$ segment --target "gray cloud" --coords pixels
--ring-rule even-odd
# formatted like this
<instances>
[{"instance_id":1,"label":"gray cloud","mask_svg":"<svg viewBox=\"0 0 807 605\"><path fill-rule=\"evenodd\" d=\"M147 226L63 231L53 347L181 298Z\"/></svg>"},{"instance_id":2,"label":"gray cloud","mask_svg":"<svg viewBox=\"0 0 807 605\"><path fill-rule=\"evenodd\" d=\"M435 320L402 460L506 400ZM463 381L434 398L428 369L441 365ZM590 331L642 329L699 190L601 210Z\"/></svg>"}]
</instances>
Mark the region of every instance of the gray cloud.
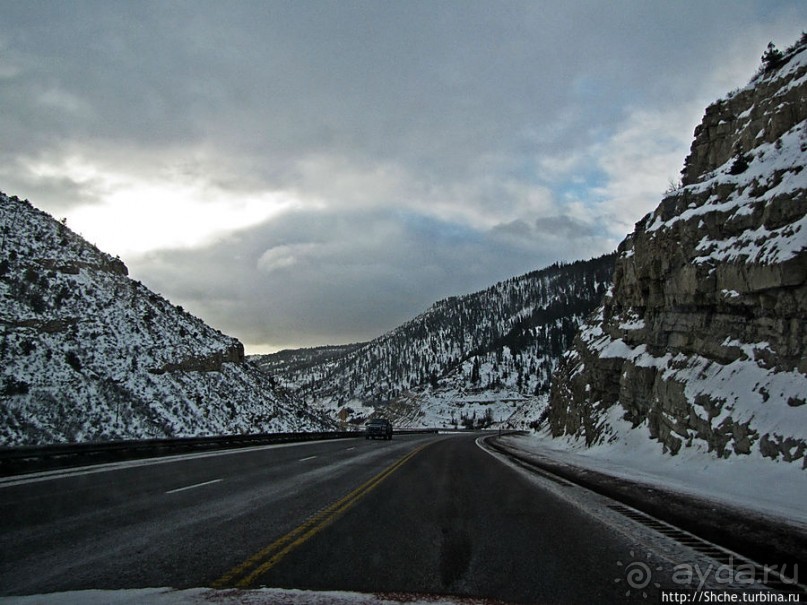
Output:
<instances>
[{"instance_id":1,"label":"gray cloud","mask_svg":"<svg viewBox=\"0 0 807 605\"><path fill-rule=\"evenodd\" d=\"M126 261L140 278L246 342L287 344L355 340L371 337L422 310L438 297L469 291L554 261L604 253L657 201L669 177L677 174L704 105L750 77L768 40L785 46L797 38L807 15L805 4L774 0L654 2L432 2L326 1L86 1L63 3L29 1L0 3L0 141L0 186L62 217L81 205L105 203L111 192L138 182L192 183L200 198L236 198L275 193L296 201L286 213L193 250L158 250Z\"/></svg>"},{"instance_id":2,"label":"gray cloud","mask_svg":"<svg viewBox=\"0 0 807 605\"><path fill-rule=\"evenodd\" d=\"M209 248L155 252L131 265L132 273L160 292L172 292L172 300L201 315L226 332L235 333L249 343L273 342L277 345L354 341L372 338L400 324L442 298L486 287L495 282L557 261L575 258L575 244L593 245L588 235L563 244L536 237L533 229L515 239L501 238L497 228L486 232L465 229L421 215L399 213L384 209L374 212L293 212L257 227L244 230ZM200 287L199 274L205 275L204 286ZM609 249L601 243L598 253Z\"/></svg>"},{"instance_id":3,"label":"gray cloud","mask_svg":"<svg viewBox=\"0 0 807 605\"><path fill-rule=\"evenodd\" d=\"M465 178L489 155L572 151L591 142L594 129L618 120L627 103L668 103L690 97L699 84L692 75L714 62L715 50L732 42L759 8L759 3L657 3L617 6L597 2L508 4L408 2L400 6L371 2L239 2L86 2L66 4L6 3L7 43L24 67L13 81L12 98L3 104L27 133L91 145L100 139L151 148L174 144L213 144L248 161L273 186L295 178L295 163L310 155L328 154L400 163L429 179ZM61 112L42 100L63 98ZM39 148L47 144L35 135L31 144Z\"/></svg>"},{"instance_id":4,"label":"gray cloud","mask_svg":"<svg viewBox=\"0 0 807 605\"><path fill-rule=\"evenodd\" d=\"M580 238L588 236L593 236L597 234L597 230L595 226L591 224L569 216L553 216L536 220L535 225L535 230L542 235L549 235L561 238Z\"/></svg>"}]
</instances>

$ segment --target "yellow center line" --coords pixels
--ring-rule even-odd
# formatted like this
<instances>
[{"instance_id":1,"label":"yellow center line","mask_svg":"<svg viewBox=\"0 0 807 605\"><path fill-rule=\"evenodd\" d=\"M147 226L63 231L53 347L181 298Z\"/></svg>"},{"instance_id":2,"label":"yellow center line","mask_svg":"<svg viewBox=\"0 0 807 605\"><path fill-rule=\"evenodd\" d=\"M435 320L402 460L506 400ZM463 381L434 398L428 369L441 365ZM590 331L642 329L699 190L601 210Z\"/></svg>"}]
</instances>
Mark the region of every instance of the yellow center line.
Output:
<instances>
[{"instance_id":1,"label":"yellow center line","mask_svg":"<svg viewBox=\"0 0 807 605\"><path fill-rule=\"evenodd\" d=\"M248 588L253 581L276 565L288 554L317 534L337 519L363 497L423 449L430 444L426 444L417 448L339 500L314 515L297 527L259 551L212 583L212 588L222 588L231 587Z\"/></svg>"}]
</instances>

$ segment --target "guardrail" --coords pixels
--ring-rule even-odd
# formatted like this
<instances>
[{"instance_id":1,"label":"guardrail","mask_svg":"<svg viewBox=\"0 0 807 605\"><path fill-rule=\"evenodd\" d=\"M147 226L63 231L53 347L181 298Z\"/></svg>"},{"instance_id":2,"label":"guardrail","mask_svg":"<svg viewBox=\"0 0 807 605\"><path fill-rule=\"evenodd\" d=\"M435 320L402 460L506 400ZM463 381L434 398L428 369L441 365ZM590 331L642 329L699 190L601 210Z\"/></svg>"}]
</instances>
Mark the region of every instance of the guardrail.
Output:
<instances>
[{"instance_id":1,"label":"guardrail","mask_svg":"<svg viewBox=\"0 0 807 605\"><path fill-rule=\"evenodd\" d=\"M95 442L0 448L0 477L38 471L168 455L196 451L228 449L261 445L346 438L357 438L365 436L363 431L329 431L325 432L296 432L217 436ZM440 429L405 429L395 430L395 434L421 434L437 433Z\"/></svg>"}]
</instances>

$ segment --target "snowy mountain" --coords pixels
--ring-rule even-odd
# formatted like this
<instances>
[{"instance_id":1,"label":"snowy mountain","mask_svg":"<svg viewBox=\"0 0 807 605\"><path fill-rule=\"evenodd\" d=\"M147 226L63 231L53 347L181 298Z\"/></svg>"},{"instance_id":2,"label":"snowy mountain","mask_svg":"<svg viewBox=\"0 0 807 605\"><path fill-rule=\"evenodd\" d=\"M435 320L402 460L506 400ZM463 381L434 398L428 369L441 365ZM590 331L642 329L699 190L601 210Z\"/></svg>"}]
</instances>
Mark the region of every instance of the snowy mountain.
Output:
<instances>
[{"instance_id":1,"label":"snowy mountain","mask_svg":"<svg viewBox=\"0 0 807 605\"><path fill-rule=\"evenodd\" d=\"M707 458L789 462L807 469L807 165L807 35L784 53L769 46L758 74L747 86L708 106L685 163L681 187L666 196L656 210L644 217L618 249L613 285L602 306L582 330L553 380L549 418L551 435L591 447L619 449L624 444L652 440L664 452L686 458L697 454Z\"/></svg>"},{"instance_id":2,"label":"snowy mountain","mask_svg":"<svg viewBox=\"0 0 807 605\"><path fill-rule=\"evenodd\" d=\"M392 419L397 426L421 427L488 426L495 424L524 427L537 418L546 404L550 377L561 354L566 350L584 317L597 306L611 281L614 254L596 259L551 267L501 282L481 292L444 299L414 319L368 343L292 351L257 357L255 362L300 397L345 423L359 423L372 414L382 414Z\"/></svg>"},{"instance_id":3,"label":"snowy mountain","mask_svg":"<svg viewBox=\"0 0 807 605\"><path fill-rule=\"evenodd\" d=\"M279 393L269 378L244 360L242 343L219 332L130 278L125 264L92 246L61 223L22 200L0 193L0 395L0 445L41 443L319 429L331 426L322 416L310 412Z\"/></svg>"}]
</instances>

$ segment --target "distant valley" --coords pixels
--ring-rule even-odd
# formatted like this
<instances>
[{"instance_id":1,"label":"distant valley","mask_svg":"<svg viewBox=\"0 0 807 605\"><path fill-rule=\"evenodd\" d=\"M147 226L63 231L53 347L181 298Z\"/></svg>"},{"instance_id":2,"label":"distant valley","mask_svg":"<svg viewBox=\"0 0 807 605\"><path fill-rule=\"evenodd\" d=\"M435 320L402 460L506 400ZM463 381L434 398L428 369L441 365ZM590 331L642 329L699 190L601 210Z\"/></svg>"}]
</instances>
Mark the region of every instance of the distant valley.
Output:
<instances>
[{"instance_id":1,"label":"distant valley","mask_svg":"<svg viewBox=\"0 0 807 605\"><path fill-rule=\"evenodd\" d=\"M439 301L421 315L369 343L291 351L252 358L254 362L300 398L325 411L344 426L358 425L373 415L384 415L403 427L483 428L490 427L527 428L545 414L551 376L562 354L569 347L582 320L597 307L611 282L614 254L595 259L554 266L495 284L482 291Z\"/></svg>"}]
</instances>

